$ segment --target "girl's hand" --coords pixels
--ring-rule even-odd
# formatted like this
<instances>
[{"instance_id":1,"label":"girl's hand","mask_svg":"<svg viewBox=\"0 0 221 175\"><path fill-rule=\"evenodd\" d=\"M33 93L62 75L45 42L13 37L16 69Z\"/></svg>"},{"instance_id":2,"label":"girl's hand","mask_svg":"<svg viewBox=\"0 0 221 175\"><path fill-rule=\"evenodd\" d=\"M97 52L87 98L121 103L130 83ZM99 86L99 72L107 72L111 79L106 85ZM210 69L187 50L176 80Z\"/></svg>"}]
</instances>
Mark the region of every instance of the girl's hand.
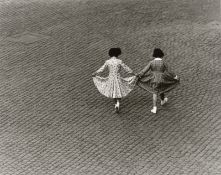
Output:
<instances>
[{"instance_id":1,"label":"girl's hand","mask_svg":"<svg viewBox=\"0 0 221 175\"><path fill-rule=\"evenodd\" d=\"M93 74L92 72L92 77L95 77L96 76L96 72L94 72Z\"/></svg>"},{"instance_id":2,"label":"girl's hand","mask_svg":"<svg viewBox=\"0 0 221 175\"><path fill-rule=\"evenodd\" d=\"M140 74L136 74L137 77L140 78L141 78L141 75Z\"/></svg>"},{"instance_id":3,"label":"girl's hand","mask_svg":"<svg viewBox=\"0 0 221 175\"><path fill-rule=\"evenodd\" d=\"M177 75L173 78L177 80L178 80L178 76Z\"/></svg>"}]
</instances>

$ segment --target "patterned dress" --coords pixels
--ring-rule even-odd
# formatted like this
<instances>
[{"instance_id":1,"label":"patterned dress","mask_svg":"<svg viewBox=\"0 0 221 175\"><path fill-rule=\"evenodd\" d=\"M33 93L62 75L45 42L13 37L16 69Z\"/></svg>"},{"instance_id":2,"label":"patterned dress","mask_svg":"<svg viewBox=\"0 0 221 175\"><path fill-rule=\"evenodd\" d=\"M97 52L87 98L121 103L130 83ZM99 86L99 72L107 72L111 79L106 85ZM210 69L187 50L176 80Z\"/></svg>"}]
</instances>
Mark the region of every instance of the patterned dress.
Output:
<instances>
[{"instance_id":1,"label":"patterned dress","mask_svg":"<svg viewBox=\"0 0 221 175\"><path fill-rule=\"evenodd\" d=\"M98 73L103 72L105 68L108 68L109 70L109 76L107 77L103 77L97 76L93 77L93 81L99 92L105 96L111 98L121 98L126 96L132 91L136 84L136 76L132 76L124 78L120 76L120 71L122 67L126 72L131 73L132 73L132 70L119 59L118 59L114 57L111 58L105 62L105 64L98 70L95 72Z\"/></svg>"},{"instance_id":2,"label":"patterned dress","mask_svg":"<svg viewBox=\"0 0 221 175\"><path fill-rule=\"evenodd\" d=\"M138 79L137 84L139 87L143 88L143 89L155 94L159 94L167 92L175 88L179 83L179 79L175 79L175 77L176 75L169 69L167 65L163 60L159 58L155 58L154 60L150 61L148 65L139 73L140 78Z\"/></svg>"}]
</instances>

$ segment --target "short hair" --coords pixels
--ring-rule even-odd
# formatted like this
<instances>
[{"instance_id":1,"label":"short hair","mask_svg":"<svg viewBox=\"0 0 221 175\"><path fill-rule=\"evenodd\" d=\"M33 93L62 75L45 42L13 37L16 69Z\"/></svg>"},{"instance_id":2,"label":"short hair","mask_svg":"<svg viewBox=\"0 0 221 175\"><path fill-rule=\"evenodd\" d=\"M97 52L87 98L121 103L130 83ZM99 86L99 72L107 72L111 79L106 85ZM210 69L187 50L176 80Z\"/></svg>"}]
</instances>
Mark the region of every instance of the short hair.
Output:
<instances>
[{"instance_id":1,"label":"short hair","mask_svg":"<svg viewBox=\"0 0 221 175\"><path fill-rule=\"evenodd\" d=\"M160 58L164 57L164 54L162 50L158 48L155 48L153 52L153 57L158 58L156 57Z\"/></svg>"},{"instance_id":2,"label":"short hair","mask_svg":"<svg viewBox=\"0 0 221 175\"><path fill-rule=\"evenodd\" d=\"M119 48L111 48L109 51L109 56L112 57L114 56L117 57L120 55L121 55L121 49Z\"/></svg>"}]
</instances>

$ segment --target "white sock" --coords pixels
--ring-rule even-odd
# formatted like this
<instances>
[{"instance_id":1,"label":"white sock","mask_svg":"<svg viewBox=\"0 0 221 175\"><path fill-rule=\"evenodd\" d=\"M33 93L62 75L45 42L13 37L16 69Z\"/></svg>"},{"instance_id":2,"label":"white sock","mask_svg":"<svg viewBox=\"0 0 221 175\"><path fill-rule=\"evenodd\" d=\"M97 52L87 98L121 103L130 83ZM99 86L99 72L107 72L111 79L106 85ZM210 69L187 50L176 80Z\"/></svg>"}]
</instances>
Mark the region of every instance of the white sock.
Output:
<instances>
[{"instance_id":1,"label":"white sock","mask_svg":"<svg viewBox=\"0 0 221 175\"><path fill-rule=\"evenodd\" d=\"M117 102L116 106L119 107L120 104L118 99Z\"/></svg>"},{"instance_id":2,"label":"white sock","mask_svg":"<svg viewBox=\"0 0 221 175\"><path fill-rule=\"evenodd\" d=\"M157 107L155 105L151 111L152 113L156 113L157 109Z\"/></svg>"}]
</instances>

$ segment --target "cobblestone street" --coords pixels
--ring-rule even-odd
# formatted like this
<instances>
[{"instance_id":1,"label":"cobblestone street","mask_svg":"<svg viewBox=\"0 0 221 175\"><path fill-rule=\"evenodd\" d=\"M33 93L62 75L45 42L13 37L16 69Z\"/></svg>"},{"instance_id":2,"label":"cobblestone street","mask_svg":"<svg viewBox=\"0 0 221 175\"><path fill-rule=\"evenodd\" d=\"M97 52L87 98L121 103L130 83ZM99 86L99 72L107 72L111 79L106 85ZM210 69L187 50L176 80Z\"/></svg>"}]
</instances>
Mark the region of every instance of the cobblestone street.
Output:
<instances>
[{"instance_id":1,"label":"cobblestone street","mask_svg":"<svg viewBox=\"0 0 221 175\"><path fill-rule=\"evenodd\" d=\"M221 175L221 23L220 0L80 0L0 0L0 140L0 175ZM152 95L137 87L122 101L120 114L115 114L113 101L101 95L93 84L91 74L100 67L108 57L108 50L112 47L121 47L123 54L119 57L137 73L151 60L152 51L156 47L160 47L165 53L165 59L181 79L181 85L167 94L169 101L165 106L159 106L158 113L153 115L150 111L152 107Z\"/></svg>"}]
</instances>

